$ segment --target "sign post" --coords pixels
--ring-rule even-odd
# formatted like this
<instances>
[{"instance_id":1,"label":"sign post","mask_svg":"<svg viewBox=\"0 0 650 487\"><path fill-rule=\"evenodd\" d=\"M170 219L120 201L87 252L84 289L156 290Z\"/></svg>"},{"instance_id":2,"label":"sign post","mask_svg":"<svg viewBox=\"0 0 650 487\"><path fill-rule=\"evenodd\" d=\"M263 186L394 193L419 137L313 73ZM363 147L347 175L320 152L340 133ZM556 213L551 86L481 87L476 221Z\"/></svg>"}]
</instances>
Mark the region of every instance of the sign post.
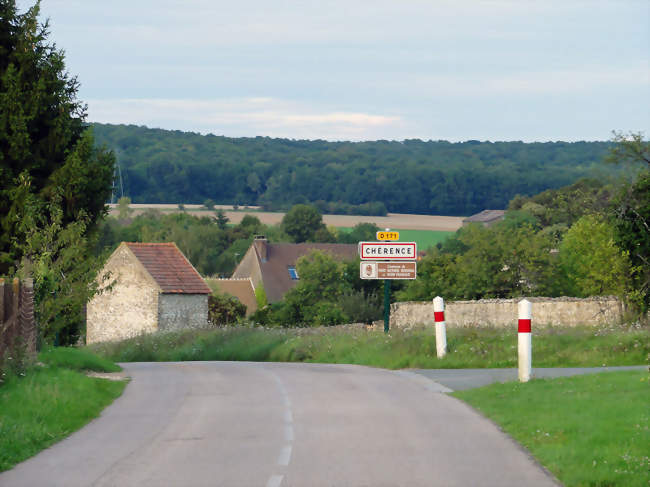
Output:
<instances>
[{"instance_id":1,"label":"sign post","mask_svg":"<svg viewBox=\"0 0 650 487\"><path fill-rule=\"evenodd\" d=\"M384 282L384 332L387 333L389 332L390 306L390 295L391 279L385 279Z\"/></svg>"},{"instance_id":2,"label":"sign post","mask_svg":"<svg viewBox=\"0 0 650 487\"><path fill-rule=\"evenodd\" d=\"M361 259L360 274L360 279L384 279L384 332L389 333L391 279L416 279L417 259L417 246L415 242L395 242L399 237L399 232L391 232L389 228L384 232L377 232L376 236L379 241L373 242L359 242L359 254Z\"/></svg>"}]
</instances>

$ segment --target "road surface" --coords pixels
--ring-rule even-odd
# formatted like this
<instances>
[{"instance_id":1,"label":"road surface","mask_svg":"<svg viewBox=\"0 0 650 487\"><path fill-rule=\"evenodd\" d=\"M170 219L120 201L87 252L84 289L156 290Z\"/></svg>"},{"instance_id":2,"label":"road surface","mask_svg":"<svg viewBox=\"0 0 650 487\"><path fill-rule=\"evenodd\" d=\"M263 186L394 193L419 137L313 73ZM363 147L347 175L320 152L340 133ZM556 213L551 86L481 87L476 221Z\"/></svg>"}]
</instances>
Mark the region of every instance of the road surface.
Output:
<instances>
[{"instance_id":1,"label":"road surface","mask_svg":"<svg viewBox=\"0 0 650 487\"><path fill-rule=\"evenodd\" d=\"M551 486L558 485L528 454L494 425L460 401L443 393L448 389L416 373L346 365L221 362L186 362L178 363L125 363L125 372L133 378L123 394L94 421L65 440L0 475L0 486L128 487L167 486L355 487L422 486Z\"/></svg>"}]
</instances>

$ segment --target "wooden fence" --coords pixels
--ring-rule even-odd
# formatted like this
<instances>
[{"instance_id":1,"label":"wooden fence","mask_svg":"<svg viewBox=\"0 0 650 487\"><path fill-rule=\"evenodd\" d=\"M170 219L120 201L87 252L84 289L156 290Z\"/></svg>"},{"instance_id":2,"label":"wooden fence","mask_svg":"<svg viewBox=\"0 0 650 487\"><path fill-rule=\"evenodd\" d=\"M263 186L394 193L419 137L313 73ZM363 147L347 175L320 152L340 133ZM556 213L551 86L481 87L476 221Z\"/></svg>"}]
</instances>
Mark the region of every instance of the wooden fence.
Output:
<instances>
[{"instance_id":1,"label":"wooden fence","mask_svg":"<svg viewBox=\"0 0 650 487\"><path fill-rule=\"evenodd\" d=\"M24 348L29 355L35 355L37 350L37 328L35 320L33 299L34 295L33 279L0 279L0 362L4 355L19 346Z\"/></svg>"}]
</instances>

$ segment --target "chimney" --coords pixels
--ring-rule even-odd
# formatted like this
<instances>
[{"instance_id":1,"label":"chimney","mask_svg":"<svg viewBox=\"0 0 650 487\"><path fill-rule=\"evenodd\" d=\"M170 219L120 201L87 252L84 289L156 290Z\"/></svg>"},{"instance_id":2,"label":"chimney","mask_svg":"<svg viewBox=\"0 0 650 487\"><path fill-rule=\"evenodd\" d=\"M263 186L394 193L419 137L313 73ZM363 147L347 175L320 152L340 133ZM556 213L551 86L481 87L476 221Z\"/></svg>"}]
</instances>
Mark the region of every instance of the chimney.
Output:
<instances>
[{"instance_id":1,"label":"chimney","mask_svg":"<svg viewBox=\"0 0 650 487\"><path fill-rule=\"evenodd\" d=\"M262 235L257 235L259 236L255 236L253 244L254 244L257 253L262 263L267 261L268 246L267 248L268 241L266 237Z\"/></svg>"}]
</instances>

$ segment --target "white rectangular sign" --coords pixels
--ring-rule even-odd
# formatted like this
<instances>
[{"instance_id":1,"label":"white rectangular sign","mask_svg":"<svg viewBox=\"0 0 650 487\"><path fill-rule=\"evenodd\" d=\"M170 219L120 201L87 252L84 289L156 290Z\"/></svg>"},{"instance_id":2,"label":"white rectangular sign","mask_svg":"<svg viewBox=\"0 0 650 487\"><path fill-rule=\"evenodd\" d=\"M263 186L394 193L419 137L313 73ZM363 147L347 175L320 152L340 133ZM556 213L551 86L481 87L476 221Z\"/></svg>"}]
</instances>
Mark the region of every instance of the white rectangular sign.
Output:
<instances>
[{"instance_id":1,"label":"white rectangular sign","mask_svg":"<svg viewBox=\"0 0 650 487\"><path fill-rule=\"evenodd\" d=\"M391 243L373 242L359 242L359 255L362 260L386 260L393 261L416 260L417 256L417 249L416 242L395 242Z\"/></svg>"}]
</instances>

